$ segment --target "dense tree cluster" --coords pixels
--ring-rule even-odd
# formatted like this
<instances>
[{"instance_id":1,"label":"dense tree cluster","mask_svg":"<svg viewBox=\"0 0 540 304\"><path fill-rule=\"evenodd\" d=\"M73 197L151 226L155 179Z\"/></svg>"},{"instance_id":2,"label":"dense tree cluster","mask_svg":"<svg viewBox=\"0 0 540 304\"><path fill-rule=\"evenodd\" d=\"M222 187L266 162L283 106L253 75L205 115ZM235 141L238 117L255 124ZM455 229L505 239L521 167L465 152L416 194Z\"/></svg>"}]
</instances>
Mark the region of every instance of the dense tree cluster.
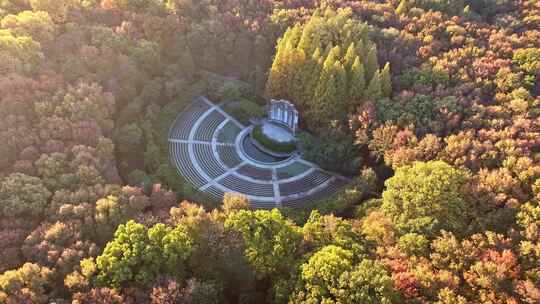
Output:
<instances>
[{"instance_id":1,"label":"dense tree cluster","mask_svg":"<svg viewBox=\"0 0 540 304\"><path fill-rule=\"evenodd\" d=\"M287 30L277 43L275 58L269 73L265 94L270 98L285 98L293 101L302 113L308 127L313 130L325 130L335 127L334 121L341 123L347 121L347 114L364 100L377 100L391 95L390 68L388 64L382 69L378 68L377 47L368 37L369 27L353 17L351 9L341 9L337 12L329 8L323 11L317 10L304 25L297 24Z\"/></svg>"},{"instance_id":2,"label":"dense tree cluster","mask_svg":"<svg viewBox=\"0 0 540 304\"><path fill-rule=\"evenodd\" d=\"M154 0L0 0L0 303L322 303L540 303L540 7L537 0L392 0L388 1L310 0L287 1L257 0L158 1ZM167 132L171 122L193 97L203 94L219 102L230 102L223 108L245 120L261 111L254 102L261 96L290 99L301 110L303 155L329 170L336 170L352 178L341 192L304 209L250 210L248 199L230 194L217 203L195 192L168 163Z\"/></svg>"}]
</instances>

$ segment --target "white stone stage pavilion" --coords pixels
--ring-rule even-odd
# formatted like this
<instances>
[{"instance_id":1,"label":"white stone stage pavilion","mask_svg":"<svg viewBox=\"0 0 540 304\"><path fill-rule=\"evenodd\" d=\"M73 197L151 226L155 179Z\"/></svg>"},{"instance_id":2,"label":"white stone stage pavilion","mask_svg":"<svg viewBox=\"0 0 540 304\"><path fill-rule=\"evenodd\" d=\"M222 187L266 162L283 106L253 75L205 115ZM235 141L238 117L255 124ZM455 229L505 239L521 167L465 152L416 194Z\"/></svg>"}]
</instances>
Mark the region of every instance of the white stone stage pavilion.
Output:
<instances>
[{"instance_id":1,"label":"white stone stage pavilion","mask_svg":"<svg viewBox=\"0 0 540 304\"><path fill-rule=\"evenodd\" d=\"M271 100L270 104L268 108L268 120L274 122L287 126L291 131L295 135L298 128L299 114L294 105L290 102L286 100Z\"/></svg>"}]
</instances>

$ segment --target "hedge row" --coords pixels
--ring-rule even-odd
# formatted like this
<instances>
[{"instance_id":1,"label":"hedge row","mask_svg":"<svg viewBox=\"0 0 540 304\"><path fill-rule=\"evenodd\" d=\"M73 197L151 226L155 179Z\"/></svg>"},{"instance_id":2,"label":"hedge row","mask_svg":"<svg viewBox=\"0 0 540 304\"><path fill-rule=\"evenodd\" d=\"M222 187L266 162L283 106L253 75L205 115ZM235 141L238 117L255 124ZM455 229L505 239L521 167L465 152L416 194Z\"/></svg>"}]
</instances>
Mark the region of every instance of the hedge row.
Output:
<instances>
[{"instance_id":1,"label":"hedge row","mask_svg":"<svg viewBox=\"0 0 540 304\"><path fill-rule=\"evenodd\" d=\"M294 142L279 143L269 138L263 133L261 124L254 127L251 136L258 142L266 148L276 152L283 153L290 153L296 150L296 143Z\"/></svg>"}]
</instances>

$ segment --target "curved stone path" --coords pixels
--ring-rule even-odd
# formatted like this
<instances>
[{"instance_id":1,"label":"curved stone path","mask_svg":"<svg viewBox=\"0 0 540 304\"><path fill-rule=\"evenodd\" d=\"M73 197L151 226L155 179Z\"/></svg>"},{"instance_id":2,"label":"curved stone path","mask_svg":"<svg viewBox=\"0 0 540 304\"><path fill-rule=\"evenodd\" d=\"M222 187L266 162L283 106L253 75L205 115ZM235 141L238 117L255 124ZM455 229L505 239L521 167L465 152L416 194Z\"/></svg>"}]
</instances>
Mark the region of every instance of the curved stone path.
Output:
<instances>
[{"instance_id":1,"label":"curved stone path","mask_svg":"<svg viewBox=\"0 0 540 304\"><path fill-rule=\"evenodd\" d=\"M243 150L242 140L252 127L246 127L224 111L218 106L204 97L199 97L183 111L179 114L171 126L169 132L169 146L171 163L177 168L184 178L200 191L205 192L218 199L222 198L225 193L229 192L241 194L248 198L253 208L298 207L330 195L347 183L346 179L337 175L324 171L314 164L303 159L297 154L286 160L280 162L268 163L257 161L247 156Z\"/></svg>"}]
</instances>

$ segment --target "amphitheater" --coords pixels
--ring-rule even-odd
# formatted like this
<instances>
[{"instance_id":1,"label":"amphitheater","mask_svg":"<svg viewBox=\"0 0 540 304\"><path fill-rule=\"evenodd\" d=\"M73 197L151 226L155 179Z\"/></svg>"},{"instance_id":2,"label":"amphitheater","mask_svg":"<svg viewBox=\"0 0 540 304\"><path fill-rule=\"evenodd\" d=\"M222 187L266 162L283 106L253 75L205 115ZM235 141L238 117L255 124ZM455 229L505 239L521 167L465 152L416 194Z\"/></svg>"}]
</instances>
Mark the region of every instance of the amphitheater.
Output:
<instances>
[{"instance_id":1,"label":"amphitheater","mask_svg":"<svg viewBox=\"0 0 540 304\"><path fill-rule=\"evenodd\" d=\"M263 209L286 207L300 207L328 196L337 191L348 182L345 178L320 169L317 165L305 160L297 153L287 159L279 160L271 160L253 157L247 153L242 142L252 127L243 125L227 113L218 105L213 103L204 97L199 97L177 116L169 131L170 161L193 187L218 199L228 192L244 195L249 199L252 208Z\"/></svg>"}]
</instances>

